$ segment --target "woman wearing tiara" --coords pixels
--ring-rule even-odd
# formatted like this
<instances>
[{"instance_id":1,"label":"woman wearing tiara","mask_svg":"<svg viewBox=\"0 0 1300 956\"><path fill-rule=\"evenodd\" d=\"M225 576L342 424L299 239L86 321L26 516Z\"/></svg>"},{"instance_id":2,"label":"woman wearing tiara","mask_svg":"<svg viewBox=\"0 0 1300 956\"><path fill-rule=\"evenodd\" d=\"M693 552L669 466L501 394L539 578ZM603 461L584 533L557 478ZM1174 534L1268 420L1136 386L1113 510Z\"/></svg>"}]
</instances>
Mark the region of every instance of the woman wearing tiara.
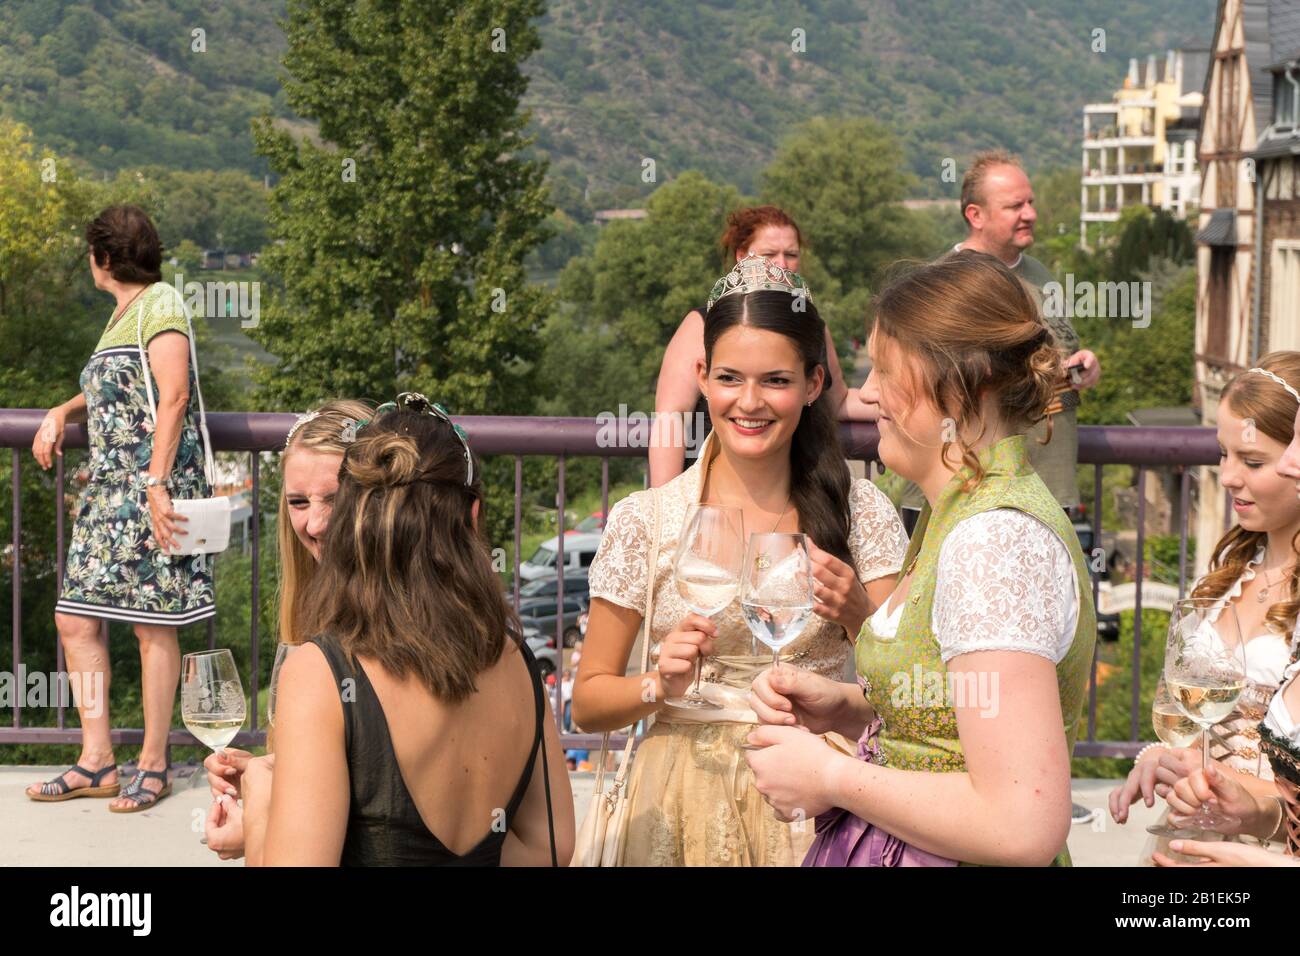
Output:
<instances>
[{"instance_id":1,"label":"woman wearing tiara","mask_svg":"<svg viewBox=\"0 0 1300 956\"><path fill-rule=\"evenodd\" d=\"M673 426L694 411L697 420L709 415L698 384L695 368L704 357L704 327L706 306L688 312L666 348L657 382L655 401L656 419L654 439L649 450L650 486L658 487L683 472L686 431ZM802 234L791 216L776 206L767 205L740 209L729 214L720 242L728 265L755 254L792 273L798 273L802 254ZM847 388L830 331L825 329L823 359L830 408L834 418L875 421L876 409L863 403L856 391ZM703 436L691 435L698 442Z\"/></svg>"},{"instance_id":2,"label":"woman wearing tiara","mask_svg":"<svg viewBox=\"0 0 1300 956\"><path fill-rule=\"evenodd\" d=\"M736 599L711 619L690 613L673 584L673 557L690 504L708 502L742 509L745 531L804 532L813 544L815 601L813 621L785 652L799 667L838 677L848 661L851 636L893 585L906 542L897 514L883 494L866 480L851 480L839 441L830 398L825 389L825 328L800 277L760 257L748 257L716 284L703 321L703 355L696 365L696 382L716 426L691 467L659 488L632 494L615 505L589 576L592 609L573 696L573 721L586 731L617 730L644 718L655 718L633 759L627 794L627 833L620 865L694 865L753 866L798 864L812 837L812 827L777 821L756 790L740 749L756 718L746 702L749 685L768 657L750 656L751 636ZM688 712L662 703L685 692L701 656L707 694L721 709ZM643 626L658 654L648 675L627 674L629 660ZM644 621L648 597L653 593L652 620Z\"/></svg>"},{"instance_id":3,"label":"woman wearing tiara","mask_svg":"<svg viewBox=\"0 0 1300 956\"><path fill-rule=\"evenodd\" d=\"M1277 467L1291 440L1293 424L1300 402L1300 352L1273 352L1260 360L1259 366L1237 375L1224 390L1217 414L1221 485L1230 493L1238 521L1217 543L1209 571L1193 586L1191 597L1219 598L1234 606L1246 647L1245 659L1248 687L1232 713L1212 729L1210 757L1226 773L1238 775L1243 786L1256 795L1272 795L1274 774L1261 752L1258 725L1294 654L1291 639L1300 606L1300 567L1297 562L1300 539L1300 503L1293 480L1280 474ZM1129 807L1141 797L1149 807L1175 783L1201 764L1199 749L1170 748L1156 742L1140 752L1127 781L1110 794L1110 811L1116 822L1126 823ZM1168 839L1150 840L1141 858L1148 862L1156 849L1164 850Z\"/></svg>"}]
</instances>

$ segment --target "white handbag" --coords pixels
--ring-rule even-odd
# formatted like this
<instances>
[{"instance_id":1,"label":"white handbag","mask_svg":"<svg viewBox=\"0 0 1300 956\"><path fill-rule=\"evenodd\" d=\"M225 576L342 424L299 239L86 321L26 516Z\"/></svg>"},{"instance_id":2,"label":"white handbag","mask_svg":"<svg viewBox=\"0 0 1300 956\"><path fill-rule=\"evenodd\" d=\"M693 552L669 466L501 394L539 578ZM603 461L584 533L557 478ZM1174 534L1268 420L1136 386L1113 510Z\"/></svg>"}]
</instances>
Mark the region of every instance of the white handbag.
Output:
<instances>
[{"instance_id":1,"label":"white handbag","mask_svg":"<svg viewBox=\"0 0 1300 956\"><path fill-rule=\"evenodd\" d=\"M627 783L632 761L637 726L635 722L628 730L628 738L620 765L608 793L603 790L610 735L607 731L603 736L592 797L586 816L575 837L575 851L570 865L584 867L612 867L621 865L629 825ZM652 493L655 509L654 530L648 563L649 567L641 665L640 674L648 671L654 596L654 580L659 548L661 504L657 488Z\"/></svg>"},{"instance_id":2,"label":"white handbag","mask_svg":"<svg viewBox=\"0 0 1300 956\"><path fill-rule=\"evenodd\" d=\"M232 507L228 496L195 499L172 498L173 510L188 519L177 533L178 542L165 552L171 555L213 554L225 550L229 543ZM199 406L199 429L204 452L204 472L210 487L215 487L215 468L201 391L193 326L189 312L179 292L169 286L178 298L187 322L190 354ZM143 306L142 301L137 308L137 331L138 345L150 412L156 431L157 415L150 371L142 334Z\"/></svg>"}]
</instances>

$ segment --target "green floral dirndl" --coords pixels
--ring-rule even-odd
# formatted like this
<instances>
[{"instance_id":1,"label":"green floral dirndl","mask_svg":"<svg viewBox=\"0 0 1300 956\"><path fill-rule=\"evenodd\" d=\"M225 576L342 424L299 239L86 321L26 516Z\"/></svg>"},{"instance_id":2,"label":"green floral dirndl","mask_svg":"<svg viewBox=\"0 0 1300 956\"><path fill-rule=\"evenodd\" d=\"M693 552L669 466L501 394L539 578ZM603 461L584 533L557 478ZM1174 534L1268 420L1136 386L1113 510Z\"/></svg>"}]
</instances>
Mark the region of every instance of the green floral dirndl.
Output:
<instances>
[{"instance_id":1,"label":"green floral dirndl","mask_svg":"<svg viewBox=\"0 0 1300 956\"><path fill-rule=\"evenodd\" d=\"M141 337L146 347L155 334L170 331L190 333L179 294L165 282L152 284L116 323L109 326L79 376L86 403L90 477L82 495L67 555L63 586L55 611L129 622L175 626L193 623L215 615L213 584L207 555L165 555L154 541L144 482L153 452L154 425L147 400L138 343ZM196 372L189 368L191 404L184 417L177 451L169 477L172 498L208 498L212 493L203 468L203 450L195 420Z\"/></svg>"}]
</instances>

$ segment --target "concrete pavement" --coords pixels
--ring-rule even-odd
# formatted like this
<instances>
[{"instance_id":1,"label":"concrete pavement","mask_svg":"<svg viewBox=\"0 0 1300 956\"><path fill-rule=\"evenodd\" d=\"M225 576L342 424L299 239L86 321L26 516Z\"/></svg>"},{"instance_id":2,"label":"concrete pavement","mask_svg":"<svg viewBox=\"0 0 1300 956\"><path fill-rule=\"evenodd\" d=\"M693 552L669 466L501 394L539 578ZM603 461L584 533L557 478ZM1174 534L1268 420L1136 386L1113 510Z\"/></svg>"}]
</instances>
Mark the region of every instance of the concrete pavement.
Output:
<instances>
[{"instance_id":1,"label":"concrete pavement","mask_svg":"<svg viewBox=\"0 0 1300 956\"><path fill-rule=\"evenodd\" d=\"M114 814L107 811L108 800L83 798L54 804L32 802L22 793L29 783L52 778L65 767L0 767L0 866L242 866L242 861L222 862L199 842L210 798L204 774L190 767L173 770L173 794L153 808L134 814ZM1100 812L1093 824L1073 824L1068 841L1076 866L1133 866L1147 837L1143 828L1158 817L1159 806L1150 810L1138 803L1128 825L1116 826L1105 811L1107 794L1117 780L1074 780L1074 801ZM585 814L594 782L592 773L574 773L570 775L578 817Z\"/></svg>"}]
</instances>

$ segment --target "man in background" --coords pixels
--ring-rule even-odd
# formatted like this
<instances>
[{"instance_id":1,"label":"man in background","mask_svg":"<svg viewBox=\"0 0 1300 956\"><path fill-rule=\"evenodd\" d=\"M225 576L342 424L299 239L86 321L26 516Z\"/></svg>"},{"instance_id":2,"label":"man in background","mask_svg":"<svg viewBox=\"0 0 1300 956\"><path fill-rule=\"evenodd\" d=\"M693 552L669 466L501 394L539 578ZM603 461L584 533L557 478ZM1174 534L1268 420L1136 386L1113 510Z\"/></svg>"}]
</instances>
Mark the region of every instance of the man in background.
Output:
<instances>
[{"instance_id":1,"label":"man in background","mask_svg":"<svg viewBox=\"0 0 1300 956\"><path fill-rule=\"evenodd\" d=\"M960 209L968 234L953 250L971 249L996 256L1026 283L1042 311L1043 287L1054 279L1043 263L1026 253L1033 243L1037 215L1032 187L1018 159L1008 152L1000 150L978 154L962 180ZM1077 413L1080 391L1097 385L1101 372L1097 358L1091 351L1081 350L1079 338L1068 316L1043 316L1065 358L1070 382L1062 382L1061 410L1053 416L1052 438L1048 444L1039 444L1046 436L1046 421L1027 431L1029 460L1063 508L1075 518L1080 503L1076 475L1078 450ZM901 517L910 535L925 500L918 487L909 482L901 499Z\"/></svg>"}]
</instances>

